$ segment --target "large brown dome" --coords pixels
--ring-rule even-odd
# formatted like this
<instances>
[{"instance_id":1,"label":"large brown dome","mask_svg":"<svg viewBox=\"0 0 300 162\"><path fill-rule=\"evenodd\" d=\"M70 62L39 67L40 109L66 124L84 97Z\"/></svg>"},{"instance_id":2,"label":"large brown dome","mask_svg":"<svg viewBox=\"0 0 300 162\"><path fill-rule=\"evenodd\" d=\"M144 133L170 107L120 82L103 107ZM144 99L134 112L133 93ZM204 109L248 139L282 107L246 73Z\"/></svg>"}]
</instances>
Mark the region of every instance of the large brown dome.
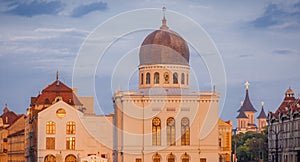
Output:
<instances>
[{"instance_id":1,"label":"large brown dome","mask_svg":"<svg viewBox=\"0 0 300 162\"><path fill-rule=\"evenodd\" d=\"M185 40L175 32L170 30L169 29L164 23L163 19L163 24L161 28L149 34L144 40L141 46L140 53L139 52L140 65L161 64L172 64L185 65L189 65L189 49L187 44Z\"/></svg>"}]
</instances>

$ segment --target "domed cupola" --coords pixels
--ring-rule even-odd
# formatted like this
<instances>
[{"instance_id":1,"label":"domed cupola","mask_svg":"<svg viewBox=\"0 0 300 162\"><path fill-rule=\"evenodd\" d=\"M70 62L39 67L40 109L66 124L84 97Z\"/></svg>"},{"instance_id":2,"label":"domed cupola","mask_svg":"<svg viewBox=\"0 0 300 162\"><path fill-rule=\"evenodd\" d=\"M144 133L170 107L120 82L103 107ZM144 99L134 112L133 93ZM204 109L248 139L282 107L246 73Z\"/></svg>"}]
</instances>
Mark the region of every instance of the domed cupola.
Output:
<instances>
[{"instance_id":1,"label":"domed cupola","mask_svg":"<svg viewBox=\"0 0 300 162\"><path fill-rule=\"evenodd\" d=\"M180 35L173 31L169 29L167 25L166 26L166 22L165 15L162 20L162 25L160 29L156 30L148 35L144 40L141 46L139 56L140 61L140 65L163 64L189 65L189 50L188 46L186 42Z\"/></svg>"},{"instance_id":2,"label":"domed cupola","mask_svg":"<svg viewBox=\"0 0 300 162\"><path fill-rule=\"evenodd\" d=\"M139 67L140 81L140 88L151 88L155 87L168 88L189 88L189 75L190 71L189 60L189 49L186 41L179 35L175 32L169 29L166 23L165 12L165 6L163 12L162 26L158 29L146 36L141 46L139 53L139 57L140 63Z\"/></svg>"}]
</instances>

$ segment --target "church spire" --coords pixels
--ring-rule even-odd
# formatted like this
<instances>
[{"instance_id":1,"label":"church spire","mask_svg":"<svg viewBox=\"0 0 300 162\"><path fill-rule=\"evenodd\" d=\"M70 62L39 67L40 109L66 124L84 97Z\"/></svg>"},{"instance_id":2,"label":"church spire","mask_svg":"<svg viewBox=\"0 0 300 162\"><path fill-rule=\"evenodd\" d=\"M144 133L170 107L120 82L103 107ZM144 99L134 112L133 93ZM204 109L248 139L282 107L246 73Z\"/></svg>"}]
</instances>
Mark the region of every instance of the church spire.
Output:
<instances>
[{"instance_id":1,"label":"church spire","mask_svg":"<svg viewBox=\"0 0 300 162\"><path fill-rule=\"evenodd\" d=\"M256 118L259 119L263 119L267 118L267 117L264 110L264 103L262 100L261 104L262 106L261 111L258 117Z\"/></svg>"},{"instance_id":2,"label":"church spire","mask_svg":"<svg viewBox=\"0 0 300 162\"><path fill-rule=\"evenodd\" d=\"M168 26L166 24L166 17L165 19L166 8L164 4L162 9L163 11L163 12L162 27L161 25L160 29L165 30L169 29L168 28Z\"/></svg>"}]
</instances>

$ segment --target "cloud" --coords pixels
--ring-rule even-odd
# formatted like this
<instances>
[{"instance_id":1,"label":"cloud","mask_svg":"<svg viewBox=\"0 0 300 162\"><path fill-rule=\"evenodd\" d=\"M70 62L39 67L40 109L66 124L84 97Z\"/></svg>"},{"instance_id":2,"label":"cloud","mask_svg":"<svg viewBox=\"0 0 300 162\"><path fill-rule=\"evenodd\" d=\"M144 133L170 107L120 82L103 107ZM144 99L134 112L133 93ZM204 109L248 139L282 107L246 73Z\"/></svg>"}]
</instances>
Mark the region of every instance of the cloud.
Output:
<instances>
[{"instance_id":1,"label":"cloud","mask_svg":"<svg viewBox=\"0 0 300 162\"><path fill-rule=\"evenodd\" d=\"M108 8L107 3L101 2L97 2L93 3L85 5L79 6L72 11L71 16L74 17L80 17L85 15L91 12L96 11L102 11L107 9Z\"/></svg>"},{"instance_id":2,"label":"cloud","mask_svg":"<svg viewBox=\"0 0 300 162\"><path fill-rule=\"evenodd\" d=\"M273 50L272 53L278 55L290 55L295 53L291 50L287 49L275 49L277 50Z\"/></svg>"},{"instance_id":3,"label":"cloud","mask_svg":"<svg viewBox=\"0 0 300 162\"><path fill-rule=\"evenodd\" d=\"M53 1L49 2L43 1L32 1L28 3L29 2L21 2L18 1L8 4L8 10L3 13L9 14L22 16L29 17L40 15L57 15L64 7L64 5L59 1Z\"/></svg>"},{"instance_id":4,"label":"cloud","mask_svg":"<svg viewBox=\"0 0 300 162\"><path fill-rule=\"evenodd\" d=\"M300 2L297 2L299 3L289 4L284 6L284 5L272 3L268 4L265 8L263 14L254 20L250 22L254 27L259 28L269 28L276 29L299 28L300 24Z\"/></svg>"}]
</instances>

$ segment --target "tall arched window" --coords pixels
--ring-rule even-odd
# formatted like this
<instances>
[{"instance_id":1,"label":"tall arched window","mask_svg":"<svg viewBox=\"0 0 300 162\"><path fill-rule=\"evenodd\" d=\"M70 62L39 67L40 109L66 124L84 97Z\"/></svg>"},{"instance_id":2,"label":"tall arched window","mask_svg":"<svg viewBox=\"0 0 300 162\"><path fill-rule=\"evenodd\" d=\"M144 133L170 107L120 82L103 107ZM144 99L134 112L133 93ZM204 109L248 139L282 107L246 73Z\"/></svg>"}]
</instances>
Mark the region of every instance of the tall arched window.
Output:
<instances>
[{"instance_id":1,"label":"tall arched window","mask_svg":"<svg viewBox=\"0 0 300 162\"><path fill-rule=\"evenodd\" d=\"M169 73L167 72L165 72L163 76L164 76L164 82L165 84L169 84Z\"/></svg>"},{"instance_id":2,"label":"tall arched window","mask_svg":"<svg viewBox=\"0 0 300 162\"><path fill-rule=\"evenodd\" d=\"M153 157L153 162L160 162L160 155L157 153L154 155L153 155L152 159Z\"/></svg>"},{"instance_id":3,"label":"tall arched window","mask_svg":"<svg viewBox=\"0 0 300 162\"><path fill-rule=\"evenodd\" d=\"M76 156L71 154L70 154L66 156L65 161L66 162L76 162Z\"/></svg>"},{"instance_id":4,"label":"tall arched window","mask_svg":"<svg viewBox=\"0 0 300 162\"><path fill-rule=\"evenodd\" d=\"M184 73L181 73L181 84L184 84L185 80L185 76Z\"/></svg>"},{"instance_id":5,"label":"tall arched window","mask_svg":"<svg viewBox=\"0 0 300 162\"><path fill-rule=\"evenodd\" d=\"M141 73L141 80L140 81L142 86L144 83L144 75L145 74Z\"/></svg>"},{"instance_id":6,"label":"tall arched window","mask_svg":"<svg viewBox=\"0 0 300 162\"><path fill-rule=\"evenodd\" d=\"M170 162L175 162L175 157L172 153L167 156L167 161Z\"/></svg>"},{"instance_id":7,"label":"tall arched window","mask_svg":"<svg viewBox=\"0 0 300 162\"><path fill-rule=\"evenodd\" d=\"M159 84L159 74L160 73L156 72L154 74L154 84Z\"/></svg>"},{"instance_id":8,"label":"tall arched window","mask_svg":"<svg viewBox=\"0 0 300 162\"><path fill-rule=\"evenodd\" d=\"M186 153L183 155L182 155L181 159L182 157L182 162L189 162L189 155Z\"/></svg>"},{"instance_id":9,"label":"tall arched window","mask_svg":"<svg viewBox=\"0 0 300 162\"><path fill-rule=\"evenodd\" d=\"M152 121L152 145L157 146L161 145L161 120L159 118L155 117Z\"/></svg>"},{"instance_id":10,"label":"tall arched window","mask_svg":"<svg viewBox=\"0 0 300 162\"><path fill-rule=\"evenodd\" d=\"M56 127L55 122L50 121L46 123L46 134L55 134Z\"/></svg>"},{"instance_id":11,"label":"tall arched window","mask_svg":"<svg viewBox=\"0 0 300 162\"><path fill-rule=\"evenodd\" d=\"M182 118L181 123L181 145L190 145L190 132L189 119L187 117L183 117L185 118Z\"/></svg>"},{"instance_id":12,"label":"tall arched window","mask_svg":"<svg viewBox=\"0 0 300 162\"><path fill-rule=\"evenodd\" d=\"M173 73L173 84L178 84L178 75L175 71L175 73Z\"/></svg>"},{"instance_id":13,"label":"tall arched window","mask_svg":"<svg viewBox=\"0 0 300 162\"><path fill-rule=\"evenodd\" d=\"M68 123L67 121L66 128L66 134L75 134L76 129L76 125L75 122L69 121Z\"/></svg>"},{"instance_id":14,"label":"tall arched window","mask_svg":"<svg viewBox=\"0 0 300 162\"><path fill-rule=\"evenodd\" d=\"M45 157L44 162L56 162L56 157L54 155L50 154L49 154Z\"/></svg>"},{"instance_id":15,"label":"tall arched window","mask_svg":"<svg viewBox=\"0 0 300 162\"><path fill-rule=\"evenodd\" d=\"M175 122L174 118L171 117L167 119L167 144L173 146L175 146L176 142L175 144Z\"/></svg>"},{"instance_id":16,"label":"tall arched window","mask_svg":"<svg viewBox=\"0 0 300 162\"><path fill-rule=\"evenodd\" d=\"M146 84L150 84L150 73L147 73L146 76Z\"/></svg>"}]
</instances>

